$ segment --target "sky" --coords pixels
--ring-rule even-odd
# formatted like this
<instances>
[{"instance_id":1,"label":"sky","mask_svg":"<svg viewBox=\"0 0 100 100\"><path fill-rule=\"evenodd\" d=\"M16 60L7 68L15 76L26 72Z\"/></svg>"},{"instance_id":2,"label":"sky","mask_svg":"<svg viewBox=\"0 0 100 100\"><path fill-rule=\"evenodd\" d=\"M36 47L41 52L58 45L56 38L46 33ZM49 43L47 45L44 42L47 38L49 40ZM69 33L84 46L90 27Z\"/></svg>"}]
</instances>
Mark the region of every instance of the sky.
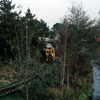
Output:
<instances>
[{"instance_id":1,"label":"sky","mask_svg":"<svg viewBox=\"0 0 100 100\"><path fill-rule=\"evenodd\" d=\"M18 8L17 8L19 5L23 6L19 8L22 10L22 11L24 15L27 10L27 8L31 8L30 9L34 16L34 14L36 14L36 18L40 20L40 19L44 19L43 20L48 23L46 24L50 27L51 27L56 23L61 21L61 20L67 13L68 8L70 8L73 1L73 0L12 0L13 4L17 4L16 5L17 12L20 9ZM86 13L93 19L98 16L98 13L100 9L100 0L74 0L75 1L79 3L82 2L83 6L84 6L84 10L88 12Z\"/></svg>"}]
</instances>

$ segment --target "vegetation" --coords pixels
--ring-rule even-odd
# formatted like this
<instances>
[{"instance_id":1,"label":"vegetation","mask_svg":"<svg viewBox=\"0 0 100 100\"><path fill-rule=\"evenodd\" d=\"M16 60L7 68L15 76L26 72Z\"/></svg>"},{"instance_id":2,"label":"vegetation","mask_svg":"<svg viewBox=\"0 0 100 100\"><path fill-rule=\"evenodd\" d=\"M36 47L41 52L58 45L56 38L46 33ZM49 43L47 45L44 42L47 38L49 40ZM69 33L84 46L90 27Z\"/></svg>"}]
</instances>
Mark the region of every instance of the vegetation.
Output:
<instances>
[{"instance_id":1,"label":"vegetation","mask_svg":"<svg viewBox=\"0 0 100 100\"><path fill-rule=\"evenodd\" d=\"M5 76L5 80L10 82L7 83L12 83L17 81L20 80L24 80L24 85L25 87L19 90L19 91L5 97L1 97L0 100L55 100L89 100L89 97L91 97L92 89L91 85L92 81L92 69L90 66L90 62L91 58L96 50L97 46L95 46L96 40L96 38L99 38L100 22L100 20L96 21L98 22L96 25L94 20L91 20L84 10L82 5L80 4L72 4L72 6L69 10L69 15L63 19L61 23L55 23L53 26L52 30L50 30L46 23L43 19L39 20L35 17L37 16L32 14L30 9L28 8L25 15L21 16L22 11L18 12L19 13L13 11L15 7L11 0L0 0L0 68L3 71L7 70L6 71L7 76L2 73L0 75L0 80L2 80ZM46 43L45 39L46 37L50 38L52 40L51 42L55 45L56 53L56 59L55 63L46 63L43 58L42 51L44 48ZM32 80L29 84L26 81L27 78L33 75L34 73L38 76ZM5 85L5 81L3 79L3 84L1 81L0 84L1 87ZM9 67L13 74L9 74L10 72Z\"/></svg>"},{"instance_id":2,"label":"vegetation","mask_svg":"<svg viewBox=\"0 0 100 100\"><path fill-rule=\"evenodd\" d=\"M24 100L23 95L19 90L18 92L16 92L6 96L0 98L2 100Z\"/></svg>"}]
</instances>

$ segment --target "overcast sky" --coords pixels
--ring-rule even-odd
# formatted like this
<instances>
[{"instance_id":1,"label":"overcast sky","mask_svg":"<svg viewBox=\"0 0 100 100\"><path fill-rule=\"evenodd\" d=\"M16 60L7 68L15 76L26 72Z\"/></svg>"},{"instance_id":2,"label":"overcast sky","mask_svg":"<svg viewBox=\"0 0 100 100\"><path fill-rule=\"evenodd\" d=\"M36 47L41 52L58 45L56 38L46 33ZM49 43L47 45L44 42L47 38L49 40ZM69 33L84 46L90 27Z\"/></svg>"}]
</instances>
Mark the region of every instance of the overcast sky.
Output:
<instances>
[{"instance_id":1,"label":"overcast sky","mask_svg":"<svg viewBox=\"0 0 100 100\"><path fill-rule=\"evenodd\" d=\"M42 19L47 22L47 23L50 27L57 22L59 22L62 17L67 14L67 8L72 6L71 5L71 4L73 0L12 0L14 4L15 2L16 6L20 5L22 6L21 10L22 10L24 14L26 12L27 8L30 8L32 13L35 14L36 14L37 19ZM84 10L88 12L86 13L91 16L89 17L93 18L92 19L98 16L98 13L100 9L100 0L74 0L74 1L78 1L78 2L82 1L82 2L84 6Z\"/></svg>"}]
</instances>

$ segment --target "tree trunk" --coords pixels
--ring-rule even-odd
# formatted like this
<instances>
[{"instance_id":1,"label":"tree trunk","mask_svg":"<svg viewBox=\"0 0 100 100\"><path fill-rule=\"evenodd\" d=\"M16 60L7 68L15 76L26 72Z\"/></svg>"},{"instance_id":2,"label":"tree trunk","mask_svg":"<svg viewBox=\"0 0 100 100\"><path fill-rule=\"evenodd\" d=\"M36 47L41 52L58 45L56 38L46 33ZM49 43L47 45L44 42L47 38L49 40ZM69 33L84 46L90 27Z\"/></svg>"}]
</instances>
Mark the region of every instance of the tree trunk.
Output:
<instances>
[{"instance_id":1,"label":"tree trunk","mask_svg":"<svg viewBox=\"0 0 100 100\"><path fill-rule=\"evenodd\" d=\"M65 74L66 60L66 39L64 42L64 50L63 61L62 65L63 65L62 69L61 78L61 88L64 84Z\"/></svg>"},{"instance_id":2,"label":"tree trunk","mask_svg":"<svg viewBox=\"0 0 100 100\"><path fill-rule=\"evenodd\" d=\"M68 53L67 60L68 58L67 70L67 85L69 88L69 55Z\"/></svg>"}]
</instances>

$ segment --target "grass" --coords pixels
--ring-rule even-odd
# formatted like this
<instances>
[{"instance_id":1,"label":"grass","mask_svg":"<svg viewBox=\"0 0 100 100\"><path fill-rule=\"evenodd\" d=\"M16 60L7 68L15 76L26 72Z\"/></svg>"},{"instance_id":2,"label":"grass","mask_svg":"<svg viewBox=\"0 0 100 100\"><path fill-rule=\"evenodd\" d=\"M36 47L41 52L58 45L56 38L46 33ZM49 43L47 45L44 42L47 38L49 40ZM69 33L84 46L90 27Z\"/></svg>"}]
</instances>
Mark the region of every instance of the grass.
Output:
<instances>
[{"instance_id":1,"label":"grass","mask_svg":"<svg viewBox=\"0 0 100 100\"><path fill-rule=\"evenodd\" d=\"M14 93L13 93L3 97L0 97L0 100L24 100L22 93L18 92Z\"/></svg>"}]
</instances>

